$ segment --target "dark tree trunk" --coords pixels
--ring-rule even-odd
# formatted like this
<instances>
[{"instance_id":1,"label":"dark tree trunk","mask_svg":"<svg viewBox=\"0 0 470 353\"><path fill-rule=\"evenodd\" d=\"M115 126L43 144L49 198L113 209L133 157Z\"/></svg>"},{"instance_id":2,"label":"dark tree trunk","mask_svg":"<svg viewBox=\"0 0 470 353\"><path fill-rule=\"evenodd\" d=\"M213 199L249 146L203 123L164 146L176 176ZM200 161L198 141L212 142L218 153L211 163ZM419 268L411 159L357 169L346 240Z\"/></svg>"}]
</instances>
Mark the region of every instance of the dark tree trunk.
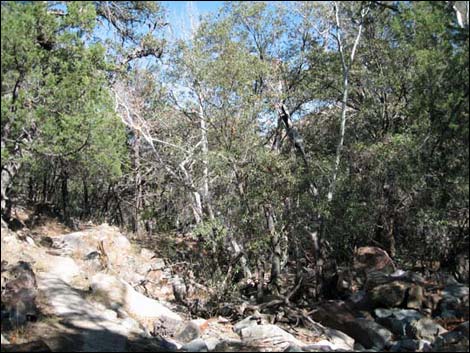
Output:
<instances>
[{"instance_id":1,"label":"dark tree trunk","mask_svg":"<svg viewBox=\"0 0 470 353\"><path fill-rule=\"evenodd\" d=\"M90 214L89 197L87 181L85 176L84 175L82 179L83 189L83 210L82 217L85 218L89 216Z\"/></svg>"},{"instance_id":2,"label":"dark tree trunk","mask_svg":"<svg viewBox=\"0 0 470 353\"><path fill-rule=\"evenodd\" d=\"M269 232L271 238L272 252L271 275L270 281L275 291L279 291L279 283L281 268L281 251L280 238L279 234L275 231L275 224L274 213L272 205L269 204L265 206L265 213L267 224L267 228Z\"/></svg>"},{"instance_id":3,"label":"dark tree trunk","mask_svg":"<svg viewBox=\"0 0 470 353\"><path fill-rule=\"evenodd\" d=\"M1 177L1 215L3 220L7 221L11 218L11 213L12 203L10 197L13 180L17 174L21 165L18 161L12 160L3 165L2 164Z\"/></svg>"},{"instance_id":4,"label":"dark tree trunk","mask_svg":"<svg viewBox=\"0 0 470 353\"><path fill-rule=\"evenodd\" d=\"M68 193L68 180L69 176L67 172L68 171L63 171L62 175L61 176L61 185L62 205L63 219L66 224L68 224L70 220L69 210L68 205L69 194Z\"/></svg>"}]
</instances>

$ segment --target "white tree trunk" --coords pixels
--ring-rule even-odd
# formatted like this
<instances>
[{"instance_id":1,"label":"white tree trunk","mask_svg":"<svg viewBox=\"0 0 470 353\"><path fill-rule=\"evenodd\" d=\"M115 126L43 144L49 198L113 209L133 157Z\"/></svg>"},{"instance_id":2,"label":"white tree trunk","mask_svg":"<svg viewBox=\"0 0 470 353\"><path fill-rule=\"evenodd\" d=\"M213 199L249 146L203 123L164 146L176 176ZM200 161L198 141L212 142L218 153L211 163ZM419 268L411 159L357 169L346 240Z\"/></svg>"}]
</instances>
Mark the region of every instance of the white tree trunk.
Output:
<instances>
[{"instance_id":1,"label":"white tree trunk","mask_svg":"<svg viewBox=\"0 0 470 353\"><path fill-rule=\"evenodd\" d=\"M334 6L337 30L336 34L334 34L338 47L341 59L343 76L343 95L341 105L340 139L336 151L336 155L333 173L327 197L328 201L332 201L334 193L340 164L341 154L344 144L347 114L346 116L347 108L347 104L349 89L349 74L354 60L357 47L361 37L363 26L363 20L369 11L369 7L366 7L361 10L361 19L358 30L349 59L349 63L346 62L346 56L341 35L342 28L341 28L339 12L339 3L334 1Z\"/></svg>"}]
</instances>

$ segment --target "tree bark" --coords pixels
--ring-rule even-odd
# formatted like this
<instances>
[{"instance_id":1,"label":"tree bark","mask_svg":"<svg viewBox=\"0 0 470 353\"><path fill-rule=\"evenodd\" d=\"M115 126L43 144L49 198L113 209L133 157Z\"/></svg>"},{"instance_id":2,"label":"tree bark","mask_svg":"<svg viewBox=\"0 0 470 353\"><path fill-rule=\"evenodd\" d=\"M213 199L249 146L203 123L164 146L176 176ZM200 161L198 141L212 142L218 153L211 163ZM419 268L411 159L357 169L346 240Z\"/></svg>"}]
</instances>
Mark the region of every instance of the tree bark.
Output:
<instances>
[{"instance_id":1,"label":"tree bark","mask_svg":"<svg viewBox=\"0 0 470 353\"><path fill-rule=\"evenodd\" d=\"M10 195L12 183L19 170L21 166L21 163L14 159L12 159L2 166L1 175L1 212L2 218L6 221L10 220L12 204L10 199Z\"/></svg>"},{"instance_id":2,"label":"tree bark","mask_svg":"<svg viewBox=\"0 0 470 353\"><path fill-rule=\"evenodd\" d=\"M135 176L135 190L134 213L134 232L139 234L141 230L140 223L140 212L142 208L142 177L141 172L140 149L141 139L139 131L135 131L134 152L134 166L136 175Z\"/></svg>"},{"instance_id":3,"label":"tree bark","mask_svg":"<svg viewBox=\"0 0 470 353\"><path fill-rule=\"evenodd\" d=\"M82 178L83 192L83 210L82 217L84 218L89 216L90 214L89 198L88 187L87 183L86 176L83 176Z\"/></svg>"},{"instance_id":4,"label":"tree bark","mask_svg":"<svg viewBox=\"0 0 470 353\"><path fill-rule=\"evenodd\" d=\"M338 48L340 55L342 65L343 83L343 92L341 104L341 114L340 135L340 139L336 151L336 155L333 174L328 193L328 201L332 201L335 190L336 182L340 164L341 154L344 145L344 141L347 115L346 117L347 104L349 91L349 75L355 56L356 51L361 37L363 26L363 20L369 10L368 6L361 10L361 18L358 30L349 59L349 63L347 63L342 40L341 35L342 28L341 28L339 12L339 3L335 1L334 6L337 30L336 34L334 36L337 42Z\"/></svg>"},{"instance_id":5,"label":"tree bark","mask_svg":"<svg viewBox=\"0 0 470 353\"><path fill-rule=\"evenodd\" d=\"M68 190L68 180L69 176L67 171L65 169L62 173L61 178L61 186L62 200L62 204L63 218L65 223L68 224L70 220L69 208L68 201L69 197Z\"/></svg>"},{"instance_id":6,"label":"tree bark","mask_svg":"<svg viewBox=\"0 0 470 353\"><path fill-rule=\"evenodd\" d=\"M206 210L208 216L210 220L214 220L214 216L212 208L210 191L209 184L209 174L208 157L209 149L207 131L207 124L206 117L204 113L203 104L203 98L201 94L198 95L199 101L199 117L200 121L201 143L202 152L203 172L203 185L202 200Z\"/></svg>"},{"instance_id":7,"label":"tree bark","mask_svg":"<svg viewBox=\"0 0 470 353\"><path fill-rule=\"evenodd\" d=\"M275 224L274 213L272 205L268 204L269 205L265 205L265 215L267 224L267 228L271 238L272 254L270 283L273 285L275 291L279 291L279 283L281 268L281 252L280 237L275 228Z\"/></svg>"}]
</instances>

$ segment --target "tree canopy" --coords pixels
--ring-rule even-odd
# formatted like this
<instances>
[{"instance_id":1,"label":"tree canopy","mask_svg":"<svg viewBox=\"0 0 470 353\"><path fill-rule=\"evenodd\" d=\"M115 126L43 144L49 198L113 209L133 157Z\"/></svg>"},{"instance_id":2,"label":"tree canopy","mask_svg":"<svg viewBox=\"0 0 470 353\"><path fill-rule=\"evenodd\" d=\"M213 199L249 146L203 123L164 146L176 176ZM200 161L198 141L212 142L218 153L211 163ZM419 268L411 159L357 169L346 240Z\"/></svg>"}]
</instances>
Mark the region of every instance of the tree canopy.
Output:
<instances>
[{"instance_id":1,"label":"tree canopy","mask_svg":"<svg viewBox=\"0 0 470 353\"><path fill-rule=\"evenodd\" d=\"M450 267L456 255L469 250L469 200L469 69L468 1L467 16L450 2L431 1L409 2L227 2L216 13L202 17L188 38L170 39L164 6L153 1L37 2L1 2L2 101L1 134L2 181L1 194L2 220L8 223L13 217L11 210L16 204L49 204L69 225L76 219L107 221L148 237L191 232L210 256L195 266L195 274L219 284L225 294L239 276L247 278L253 273L269 273L273 292L277 290L280 273L294 269L298 277L312 269L311 295L318 297L327 293L327 284L337 266L350 263L355 247L369 245L384 247L394 259L410 266L436 261Z\"/></svg>"}]
</instances>

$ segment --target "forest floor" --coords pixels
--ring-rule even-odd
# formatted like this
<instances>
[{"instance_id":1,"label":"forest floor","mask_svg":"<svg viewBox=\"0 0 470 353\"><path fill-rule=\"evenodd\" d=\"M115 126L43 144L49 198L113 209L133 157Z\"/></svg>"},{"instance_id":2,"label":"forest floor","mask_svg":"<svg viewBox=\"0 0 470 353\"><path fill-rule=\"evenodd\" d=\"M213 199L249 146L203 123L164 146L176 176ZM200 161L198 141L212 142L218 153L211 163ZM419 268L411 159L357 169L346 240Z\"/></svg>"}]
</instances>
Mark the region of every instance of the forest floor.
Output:
<instances>
[{"instance_id":1,"label":"forest floor","mask_svg":"<svg viewBox=\"0 0 470 353\"><path fill-rule=\"evenodd\" d=\"M194 251L194 242L181 236L171 244L170 238L156 242L124 235L118 228L107 225L80 224L78 231L68 228L52 217L35 217L31 210L16 209L16 230L2 229L1 242L2 272L2 351L306 351L468 351L468 311L469 295L468 284L459 283L449 276L444 276L438 281L425 278L416 273L401 271L392 274L370 271L365 285L348 298L325 301L308 308L300 307L288 301L269 298L262 304L245 299L234 303L226 303L226 316L219 310L216 315L200 315L195 303L204 308L204 303L210 296L211 289L195 282L190 291L187 287L182 298L177 288L182 284L177 264L164 257L170 247L177 251Z\"/></svg>"}]
</instances>

